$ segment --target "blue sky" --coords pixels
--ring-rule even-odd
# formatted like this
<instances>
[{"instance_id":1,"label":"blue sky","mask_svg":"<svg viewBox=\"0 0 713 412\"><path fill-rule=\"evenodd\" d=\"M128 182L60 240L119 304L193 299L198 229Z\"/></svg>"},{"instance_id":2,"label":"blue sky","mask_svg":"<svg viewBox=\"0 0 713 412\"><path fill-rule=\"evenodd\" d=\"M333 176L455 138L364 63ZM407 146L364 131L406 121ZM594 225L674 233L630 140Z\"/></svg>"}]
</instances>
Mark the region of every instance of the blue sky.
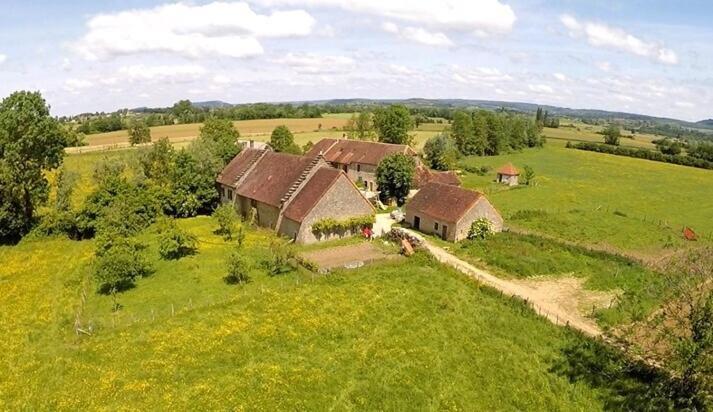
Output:
<instances>
[{"instance_id":1,"label":"blue sky","mask_svg":"<svg viewBox=\"0 0 713 412\"><path fill-rule=\"evenodd\" d=\"M463 0L271 0L173 2L146 0L104 1L5 1L0 19L0 97L19 89L41 90L57 115L145 106L167 106L182 98L233 102L286 101L353 97L374 98L463 98L520 101L580 108L616 110L695 120L713 117L713 25L713 3L694 1Z\"/></svg>"}]
</instances>

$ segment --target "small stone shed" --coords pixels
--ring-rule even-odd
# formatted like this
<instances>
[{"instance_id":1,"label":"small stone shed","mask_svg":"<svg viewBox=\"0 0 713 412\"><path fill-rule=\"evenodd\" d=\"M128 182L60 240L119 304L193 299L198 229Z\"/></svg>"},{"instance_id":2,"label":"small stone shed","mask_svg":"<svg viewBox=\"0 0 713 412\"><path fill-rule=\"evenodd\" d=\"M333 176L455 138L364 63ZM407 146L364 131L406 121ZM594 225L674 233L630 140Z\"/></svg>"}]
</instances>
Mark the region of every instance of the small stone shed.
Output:
<instances>
[{"instance_id":1,"label":"small stone shed","mask_svg":"<svg viewBox=\"0 0 713 412\"><path fill-rule=\"evenodd\" d=\"M497 169L497 182L509 185L510 186L517 186L519 183L519 173L518 169L513 166L511 162Z\"/></svg>"},{"instance_id":2,"label":"small stone shed","mask_svg":"<svg viewBox=\"0 0 713 412\"><path fill-rule=\"evenodd\" d=\"M448 241L459 241L466 238L473 222L478 219L485 218L490 221L493 231L500 232L503 227L503 219L499 213L482 193L465 189L457 186L434 182L430 182L420 189L417 194L405 205L405 221L415 229L428 234L435 234Z\"/></svg>"}]
</instances>

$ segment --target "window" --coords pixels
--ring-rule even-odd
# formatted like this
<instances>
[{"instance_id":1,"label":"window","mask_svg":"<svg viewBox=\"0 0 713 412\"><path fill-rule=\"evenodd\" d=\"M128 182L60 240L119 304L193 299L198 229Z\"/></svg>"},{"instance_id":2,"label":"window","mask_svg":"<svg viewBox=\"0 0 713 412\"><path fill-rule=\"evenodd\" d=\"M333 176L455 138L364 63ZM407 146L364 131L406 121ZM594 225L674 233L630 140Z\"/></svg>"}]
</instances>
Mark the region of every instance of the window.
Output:
<instances>
[{"instance_id":1,"label":"window","mask_svg":"<svg viewBox=\"0 0 713 412\"><path fill-rule=\"evenodd\" d=\"M233 192L230 188L228 191L228 198L229 200L233 200Z\"/></svg>"},{"instance_id":2,"label":"window","mask_svg":"<svg viewBox=\"0 0 713 412\"><path fill-rule=\"evenodd\" d=\"M361 169L360 164L357 164L357 172L360 172Z\"/></svg>"},{"instance_id":3,"label":"window","mask_svg":"<svg viewBox=\"0 0 713 412\"><path fill-rule=\"evenodd\" d=\"M439 225L436 221L436 223L434 223L434 230L438 231L437 230L439 229Z\"/></svg>"}]
</instances>

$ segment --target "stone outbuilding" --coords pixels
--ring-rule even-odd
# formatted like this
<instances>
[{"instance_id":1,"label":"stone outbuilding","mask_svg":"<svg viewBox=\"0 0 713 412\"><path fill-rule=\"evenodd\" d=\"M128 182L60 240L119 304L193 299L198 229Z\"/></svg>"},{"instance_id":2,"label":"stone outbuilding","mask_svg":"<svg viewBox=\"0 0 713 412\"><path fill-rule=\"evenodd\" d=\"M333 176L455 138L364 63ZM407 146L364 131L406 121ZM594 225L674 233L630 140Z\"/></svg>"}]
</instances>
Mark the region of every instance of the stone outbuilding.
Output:
<instances>
[{"instance_id":1,"label":"stone outbuilding","mask_svg":"<svg viewBox=\"0 0 713 412\"><path fill-rule=\"evenodd\" d=\"M503 225L503 219L500 214L482 193L465 189L457 186L434 182L430 182L421 188L418 192L405 206L405 221L415 229L428 234L434 234L447 241L459 241L466 238L473 222L484 217L490 221L492 230L496 232L502 231Z\"/></svg>"},{"instance_id":2,"label":"stone outbuilding","mask_svg":"<svg viewBox=\"0 0 713 412\"><path fill-rule=\"evenodd\" d=\"M329 219L340 221L374 215L375 209L343 171L332 168L320 155L314 158L248 148L243 150L226 166L217 179L221 202L233 204L239 214L245 217L253 216L258 225L270 228L298 243L310 243L351 234L350 233L328 234L313 233L312 225L320 220Z\"/></svg>"},{"instance_id":3,"label":"stone outbuilding","mask_svg":"<svg viewBox=\"0 0 713 412\"><path fill-rule=\"evenodd\" d=\"M517 186L519 183L519 178L520 172L511 164L513 163L508 163L497 170L497 182L509 185L510 186Z\"/></svg>"},{"instance_id":4,"label":"stone outbuilding","mask_svg":"<svg viewBox=\"0 0 713 412\"><path fill-rule=\"evenodd\" d=\"M321 154L331 166L344 171L353 182L370 192L378 192L375 173L378 165L384 157L397 153L401 153L413 157L417 164L419 164L418 154L408 145L392 144L359 140L326 138L319 141L306 153L306 157L315 157Z\"/></svg>"}]
</instances>

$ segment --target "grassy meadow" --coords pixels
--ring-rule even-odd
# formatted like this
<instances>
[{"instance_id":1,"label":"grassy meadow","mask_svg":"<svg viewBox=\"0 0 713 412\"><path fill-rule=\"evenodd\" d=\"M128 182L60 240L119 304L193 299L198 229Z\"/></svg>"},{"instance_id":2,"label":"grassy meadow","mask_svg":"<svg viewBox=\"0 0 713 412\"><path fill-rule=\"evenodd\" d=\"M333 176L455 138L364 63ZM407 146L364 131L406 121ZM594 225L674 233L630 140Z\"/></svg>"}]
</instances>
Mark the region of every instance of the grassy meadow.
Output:
<instances>
[{"instance_id":1,"label":"grassy meadow","mask_svg":"<svg viewBox=\"0 0 713 412\"><path fill-rule=\"evenodd\" d=\"M81 409L268 409L406 410L439 409L560 410L601 410L609 399L608 391L570 380L553 369L568 360L563 350L582 339L535 316L528 308L482 288L421 254L407 260L319 276L300 270L276 277L268 276L258 263L268 255L266 245L272 235L262 230L249 230L244 248L255 264L249 284L234 287L223 282L223 260L233 246L212 233L213 225L208 217L180 220L180 225L200 238L198 254L175 261L159 261L155 233L150 229L142 235L155 270L150 277L139 280L136 287L117 296L122 309L112 313L113 298L96 294L90 275L94 242L57 239L26 240L15 246L0 246L0 260L3 266L0 293L0 326L6 333L0 345L0 409L76 410ZM73 333L77 319L92 336Z\"/></svg>"},{"instance_id":2,"label":"grassy meadow","mask_svg":"<svg viewBox=\"0 0 713 412\"><path fill-rule=\"evenodd\" d=\"M706 170L564 148L562 142L549 141L543 149L529 149L521 152L485 158L471 157L460 160L462 164L473 166L490 166L492 171L483 176L468 172L461 178L465 186L483 191L502 213L509 225L566 240L639 254L644 258L659 255L661 250L685 246L681 233L683 226L690 226L701 235L705 243L713 239L713 172ZM494 182L496 169L509 161L522 171L526 164L534 169L536 176L532 185L509 188Z\"/></svg>"},{"instance_id":3,"label":"grassy meadow","mask_svg":"<svg viewBox=\"0 0 713 412\"><path fill-rule=\"evenodd\" d=\"M568 141L577 142L592 142L603 143L603 136L599 133L605 128L602 126L588 125L583 123L575 122L562 121L560 128L544 128L542 134L549 140L564 142ZM650 149L655 149L655 145L651 142L661 137L649 134L633 134L627 130L622 130L622 136L620 142L621 146L626 146Z\"/></svg>"}]
</instances>

